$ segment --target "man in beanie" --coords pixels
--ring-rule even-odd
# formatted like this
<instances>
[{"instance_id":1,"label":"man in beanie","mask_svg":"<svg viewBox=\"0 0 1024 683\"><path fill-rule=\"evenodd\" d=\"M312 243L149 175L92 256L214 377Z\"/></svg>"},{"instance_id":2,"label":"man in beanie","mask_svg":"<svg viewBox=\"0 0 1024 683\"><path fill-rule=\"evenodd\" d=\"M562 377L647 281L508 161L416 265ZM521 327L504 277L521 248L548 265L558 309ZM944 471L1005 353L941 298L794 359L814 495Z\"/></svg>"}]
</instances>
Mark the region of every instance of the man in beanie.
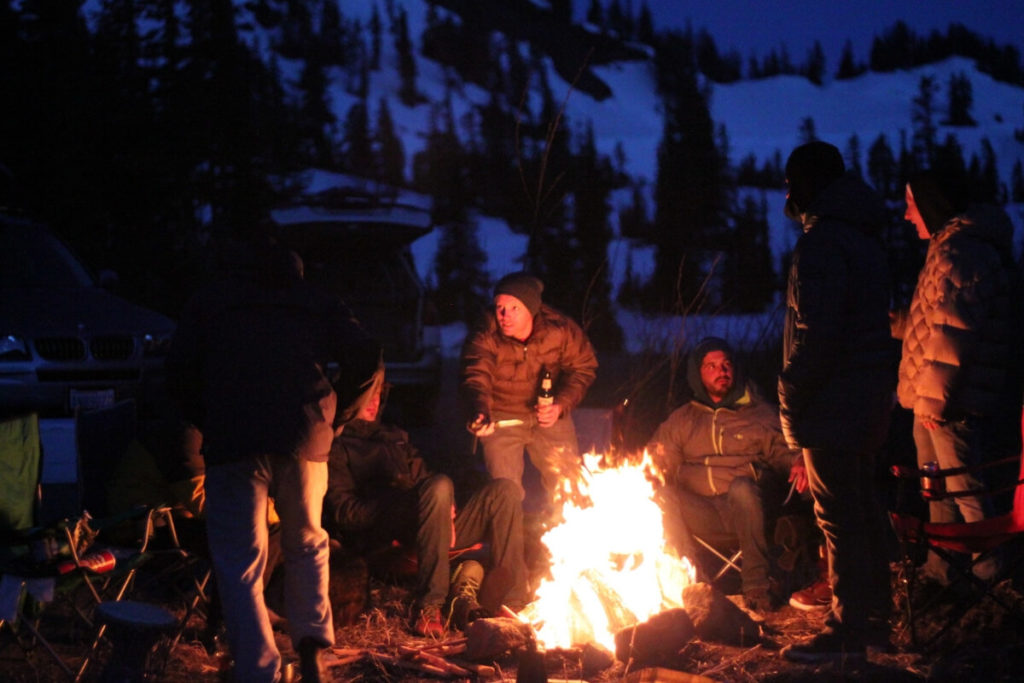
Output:
<instances>
[{"instance_id":1,"label":"man in beanie","mask_svg":"<svg viewBox=\"0 0 1024 683\"><path fill-rule=\"evenodd\" d=\"M526 272L508 274L498 282L494 291L494 311L466 339L461 356L461 393L469 408L468 428L482 443L485 466L491 477L510 479L518 485L521 498L525 496L522 484L524 448L539 473L553 513L563 480L576 481L580 465L578 442L570 412L581 402L596 376L597 359L587 336L576 322L542 302L543 282ZM537 404L542 374L550 374L555 399L548 404Z\"/></svg>"},{"instance_id":2,"label":"man in beanie","mask_svg":"<svg viewBox=\"0 0 1024 683\"><path fill-rule=\"evenodd\" d=\"M919 466L936 461L941 469L965 467L1019 451L1016 426L1021 407L1020 375L1012 349L1021 342L1015 314L1017 271L1012 255L1013 226L1005 212L994 206L968 205L963 174L924 171L911 179L906 188L906 220L914 225L921 240L928 240L927 254L908 311L893 314L893 335L903 341L897 394L901 405L914 413L913 433ZM958 510L964 522L975 522L993 514L992 501L986 496L963 496L929 503L931 522L955 522ZM922 568L923 578L948 584L947 564L932 552ZM947 478L947 490L958 491L984 488L984 481L970 472ZM991 562L974 568L984 579L996 569Z\"/></svg>"},{"instance_id":3,"label":"man in beanie","mask_svg":"<svg viewBox=\"0 0 1024 683\"><path fill-rule=\"evenodd\" d=\"M884 202L856 173L846 173L839 149L817 140L794 149L786 165L788 191L785 213L800 222L804 230L794 249L788 279L783 366L779 378L780 415L784 434L790 446L802 450L817 521L824 535L833 596L824 630L807 642L786 646L782 654L793 661L858 663L865 661L867 644L888 633L886 619L890 607L888 566L885 543L888 528L874 486L875 458L886 438L893 404L896 350L890 335L888 317L890 294L886 255L879 234L886 221Z\"/></svg>"},{"instance_id":4,"label":"man in beanie","mask_svg":"<svg viewBox=\"0 0 1024 683\"><path fill-rule=\"evenodd\" d=\"M736 535L742 551L742 589L747 607L758 612L770 609L768 548L765 531L765 499L777 493L785 476L802 492L806 487L802 455L788 447L782 434L777 410L764 402L744 380L728 342L708 336L690 352L687 363L687 380L694 398L674 411L657 429L647 448L665 476L665 486L659 490L668 538L682 555L697 563L699 556L691 534L704 538Z\"/></svg>"}]
</instances>

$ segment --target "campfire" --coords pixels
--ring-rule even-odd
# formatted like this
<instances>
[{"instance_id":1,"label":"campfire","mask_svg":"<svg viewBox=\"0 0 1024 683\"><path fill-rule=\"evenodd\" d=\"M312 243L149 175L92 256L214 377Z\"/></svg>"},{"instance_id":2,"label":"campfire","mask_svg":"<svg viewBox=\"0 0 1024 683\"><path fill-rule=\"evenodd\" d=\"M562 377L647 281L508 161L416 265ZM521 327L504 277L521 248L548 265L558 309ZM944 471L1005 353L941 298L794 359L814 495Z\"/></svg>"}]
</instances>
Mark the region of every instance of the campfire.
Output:
<instances>
[{"instance_id":1,"label":"campfire","mask_svg":"<svg viewBox=\"0 0 1024 683\"><path fill-rule=\"evenodd\" d=\"M547 531L541 539L551 555L550 575L537 588L537 598L518 615L532 625L539 643L546 648L563 648L596 643L614 652L614 636L621 629L635 625L665 610L682 607L684 587L695 581L695 570L687 559L676 557L665 545L661 510L654 500L652 477L659 477L647 452L613 464L604 456L593 453L584 454L583 476L579 482L566 482L567 499L561 510L562 522Z\"/></svg>"}]
</instances>

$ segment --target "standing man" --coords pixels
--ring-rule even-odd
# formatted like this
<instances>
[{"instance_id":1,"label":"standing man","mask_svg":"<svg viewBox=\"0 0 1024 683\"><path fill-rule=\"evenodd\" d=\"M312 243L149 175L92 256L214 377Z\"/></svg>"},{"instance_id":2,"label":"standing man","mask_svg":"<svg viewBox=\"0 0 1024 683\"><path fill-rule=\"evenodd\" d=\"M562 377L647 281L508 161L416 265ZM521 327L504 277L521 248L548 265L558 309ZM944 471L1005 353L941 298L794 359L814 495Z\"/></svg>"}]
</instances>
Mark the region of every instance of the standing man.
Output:
<instances>
[{"instance_id":1,"label":"standing man","mask_svg":"<svg viewBox=\"0 0 1024 683\"><path fill-rule=\"evenodd\" d=\"M792 480L801 492L806 488L802 455L787 446L779 424L778 411L763 401L744 380L734 361L734 352L725 340L708 336L690 352L687 363L687 380L695 397L675 411L658 427L647 448L665 475L666 484L659 494L664 500L666 534L679 551L694 562L699 557L691 533L698 536L732 534L738 538L742 552L742 590L747 608L757 611L770 610L768 546L765 531L765 493L764 488L780 488L784 476Z\"/></svg>"},{"instance_id":2,"label":"standing man","mask_svg":"<svg viewBox=\"0 0 1024 683\"><path fill-rule=\"evenodd\" d=\"M597 359L586 334L573 320L542 303L543 283L535 277L522 272L505 275L494 289L494 315L488 315L481 326L468 336L461 354L461 392L469 407L470 415L468 430L482 442L486 468L493 479L506 478L516 483L523 499L524 449L541 475L541 483L552 506L559 502L561 480L576 481L580 465L578 441L570 412L581 402L596 376ZM554 393L554 402L538 404L537 399L544 371L551 374Z\"/></svg>"},{"instance_id":3,"label":"standing man","mask_svg":"<svg viewBox=\"0 0 1024 683\"><path fill-rule=\"evenodd\" d=\"M329 535L321 528L321 509L327 485L327 461L338 415L337 396L326 374L329 363L365 359L369 378L379 357L379 346L365 335L343 303L305 283L292 255L259 230L239 238L227 254L224 277L196 293L184 310L167 359L168 383L184 414L201 431L206 465L206 517L209 543L236 681L275 681L281 676L281 657L274 640L263 595L263 575L268 553L267 502L272 497L280 519L288 622L304 682L322 680L321 651L335 642L328 592Z\"/></svg>"},{"instance_id":4,"label":"standing man","mask_svg":"<svg viewBox=\"0 0 1024 683\"><path fill-rule=\"evenodd\" d=\"M968 208L965 178L958 174L924 171L907 183L905 219L914 225L921 240L929 240L927 253L908 312L893 317L893 335L903 340L898 389L899 404L914 413L913 434L919 467L928 462L937 462L942 469L970 466L1014 452L1021 401L1019 373L1013 359L1020 335L1015 314L1017 274L1012 251L1013 226L1005 212L993 206L975 205ZM931 522L956 522L957 509L965 522L976 522L994 513L986 496L964 496L929 503ZM930 551L922 572L926 578L948 584L946 562ZM967 473L947 478L947 489L954 491L984 488L977 475ZM991 562L974 568L979 575L991 574L995 567Z\"/></svg>"},{"instance_id":5,"label":"standing man","mask_svg":"<svg viewBox=\"0 0 1024 683\"><path fill-rule=\"evenodd\" d=\"M788 280L783 366L778 382L782 428L790 446L802 449L817 520L825 537L833 598L824 630L807 642L784 647L782 654L793 661L814 662L833 660L852 664L865 661L867 643L877 636L890 607L888 565L884 541L887 527L874 486L875 458L886 437L893 403L896 351L890 335L888 316L890 297L886 255L878 235L885 221L884 205L878 194L853 173L847 174L838 148L818 140L795 148L786 164L787 196L786 215L800 222L804 230L794 249Z\"/></svg>"}]
</instances>

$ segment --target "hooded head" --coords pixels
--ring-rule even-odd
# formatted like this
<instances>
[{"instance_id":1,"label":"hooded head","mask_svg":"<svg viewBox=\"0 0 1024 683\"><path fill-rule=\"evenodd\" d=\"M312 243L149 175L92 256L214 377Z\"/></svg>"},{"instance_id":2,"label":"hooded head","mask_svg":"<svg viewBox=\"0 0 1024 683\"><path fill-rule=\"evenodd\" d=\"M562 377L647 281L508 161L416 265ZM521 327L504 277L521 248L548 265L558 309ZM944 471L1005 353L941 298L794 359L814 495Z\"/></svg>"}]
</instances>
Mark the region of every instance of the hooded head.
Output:
<instances>
[{"instance_id":1,"label":"hooded head","mask_svg":"<svg viewBox=\"0 0 1024 683\"><path fill-rule=\"evenodd\" d=\"M745 393L745 379L736 365L734 350L725 340L717 337L707 337L699 342L689 354L687 365L687 380L696 401L713 407L724 406L733 406Z\"/></svg>"},{"instance_id":2,"label":"hooded head","mask_svg":"<svg viewBox=\"0 0 1024 683\"><path fill-rule=\"evenodd\" d=\"M925 170L916 175L907 183L907 209L904 217L917 227L919 236L925 238L939 232L952 217L965 211L968 203L967 183L962 174L955 172L938 172L934 170Z\"/></svg>"},{"instance_id":3,"label":"hooded head","mask_svg":"<svg viewBox=\"0 0 1024 683\"><path fill-rule=\"evenodd\" d=\"M832 183L843 176L845 172L845 165L841 154L835 146L822 141L812 141L794 149L786 163L785 172L788 188L785 212L788 217L798 220L801 215L806 212L821 192Z\"/></svg>"}]
</instances>

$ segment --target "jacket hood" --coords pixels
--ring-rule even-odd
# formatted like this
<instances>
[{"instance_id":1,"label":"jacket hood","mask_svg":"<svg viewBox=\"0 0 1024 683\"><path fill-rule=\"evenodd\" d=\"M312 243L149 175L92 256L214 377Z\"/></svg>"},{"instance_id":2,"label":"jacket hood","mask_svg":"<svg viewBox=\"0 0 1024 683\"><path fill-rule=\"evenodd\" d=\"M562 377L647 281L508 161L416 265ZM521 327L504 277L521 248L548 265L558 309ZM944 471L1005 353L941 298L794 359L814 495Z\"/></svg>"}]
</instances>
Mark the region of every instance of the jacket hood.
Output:
<instances>
[{"instance_id":1,"label":"jacket hood","mask_svg":"<svg viewBox=\"0 0 1024 683\"><path fill-rule=\"evenodd\" d=\"M734 350L726 341L716 337L710 337L703 340L690 352L687 362L687 382L693 394L693 400L710 407L715 408L723 407L732 408L746 395L746 381L742 371L736 359ZM733 362L733 385L722 401L717 403L711 399L703 383L700 373L700 366L703 359L708 353L717 350L725 351Z\"/></svg>"},{"instance_id":2,"label":"jacket hood","mask_svg":"<svg viewBox=\"0 0 1024 683\"><path fill-rule=\"evenodd\" d=\"M856 173L851 171L827 186L811 204L804 216L804 231L808 230L821 220L829 218L836 219L854 226L864 233L873 236L877 236L887 221L886 211L883 199L873 188L865 183Z\"/></svg>"},{"instance_id":3,"label":"jacket hood","mask_svg":"<svg viewBox=\"0 0 1024 683\"><path fill-rule=\"evenodd\" d=\"M993 205L980 204L971 206L963 214L955 216L946 223L942 230L933 236L934 241L942 242L956 235L965 236L991 244L1004 256L1012 255L1013 224L1005 211Z\"/></svg>"}]
</instances>

